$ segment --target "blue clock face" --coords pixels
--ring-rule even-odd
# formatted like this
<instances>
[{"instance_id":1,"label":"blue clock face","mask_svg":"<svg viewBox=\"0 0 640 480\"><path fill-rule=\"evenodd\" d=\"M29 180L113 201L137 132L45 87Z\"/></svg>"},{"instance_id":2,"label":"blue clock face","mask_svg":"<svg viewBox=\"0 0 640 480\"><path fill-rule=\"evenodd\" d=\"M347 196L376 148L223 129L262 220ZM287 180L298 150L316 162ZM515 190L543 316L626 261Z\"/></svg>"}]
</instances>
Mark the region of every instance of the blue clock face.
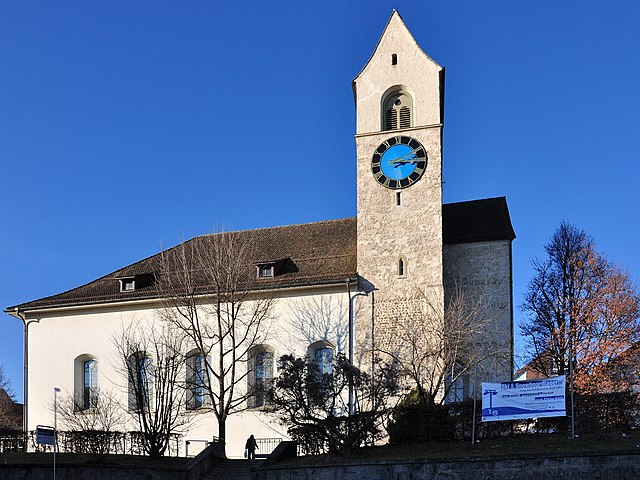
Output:
<instances>
[{"instance_id":1,"label":"blue clock face","mask_svg":"<svg viewBox=\"0 0 640 480\"><path fill-rule=\"evenodd\" d=\"M412 185L420 179L427 166L427 153L423 146L415 139L405 136L397 136L386 140L374 152L372 160L372 172L376 180L386 188L397 189L405 188Z\"/></svg>"}]
</instances>

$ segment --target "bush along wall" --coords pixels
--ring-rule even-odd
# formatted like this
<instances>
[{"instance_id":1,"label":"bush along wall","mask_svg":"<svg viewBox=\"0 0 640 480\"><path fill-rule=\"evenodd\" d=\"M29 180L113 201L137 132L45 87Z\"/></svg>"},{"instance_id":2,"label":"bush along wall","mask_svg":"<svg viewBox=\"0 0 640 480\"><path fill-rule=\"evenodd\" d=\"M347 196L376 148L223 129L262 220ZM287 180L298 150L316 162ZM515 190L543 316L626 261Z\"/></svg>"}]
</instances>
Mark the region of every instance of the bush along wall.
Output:
<instances>
[{"instance_id":1,"label":"bush along wall","mask_svg":"<svg viewBox=\"0 0 640 480\"><path fill-rule=\"evenodd\" d=\"M463 402L441 405L402 402L394 411L388 426L389 442L393 444L406 444L450 440L470 440L472 435L473 419L473 400L467 400ZM579 434L596 434L600 432L619 431L627 431L640 427L640 394L632 391L593 395L575 395L576 429ZM476 439L492 438L519 433L570 432L570 416L562 417L492 422L481 422L481 404L478 400L476 414ZM567 398L567 413L570 415L570 400Z\"/></svg>"}]
</instances>

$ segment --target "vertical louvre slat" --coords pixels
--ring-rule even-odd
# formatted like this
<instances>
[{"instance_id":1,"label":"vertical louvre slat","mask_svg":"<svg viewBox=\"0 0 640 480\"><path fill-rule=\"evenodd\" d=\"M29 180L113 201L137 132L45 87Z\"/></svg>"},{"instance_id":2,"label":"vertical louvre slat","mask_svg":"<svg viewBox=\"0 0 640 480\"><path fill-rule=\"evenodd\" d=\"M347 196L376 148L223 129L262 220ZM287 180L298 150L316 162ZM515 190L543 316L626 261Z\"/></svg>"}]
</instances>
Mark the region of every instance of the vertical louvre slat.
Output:
<instances>
[{"instance_id":1,"label":"vertical louvre slat","mask_svg":"<svg viewBox=\"0 0 640 480\"><path fill-rule=\"evenodd\" d=\"M403 106L400 110L400 128L409 128L411 125L411 115L409 107L405 106Z\"/></svg>"},{"instance_id":2,"label":"vertical louvre slat","mask_svg":"<svg viewBox=\"0 0 640 480\"><path fill-rule=\"evenodd\" d=\"M386 110L385 117L385 130L393 130L398 128L397 123L397 114L394 108L390 108Z\"/></svg>"}]
</instances>

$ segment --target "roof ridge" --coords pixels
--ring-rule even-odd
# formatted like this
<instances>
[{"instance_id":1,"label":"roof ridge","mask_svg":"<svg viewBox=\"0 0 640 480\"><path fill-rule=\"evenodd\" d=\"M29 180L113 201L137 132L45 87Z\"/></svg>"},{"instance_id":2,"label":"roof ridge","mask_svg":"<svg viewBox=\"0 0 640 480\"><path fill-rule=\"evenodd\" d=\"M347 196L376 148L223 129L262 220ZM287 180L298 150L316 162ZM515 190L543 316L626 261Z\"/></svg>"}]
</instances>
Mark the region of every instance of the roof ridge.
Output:
<instances>
[{"instance_id":1,"label":"roof ridge","mask_svg":"<svg viewBox=\"0 0 640 480\"><path fill-rule=\"evenodd\" d=\"M312 225L319 224L335 223L348 220L355 220L358 218L354 216L352 217L345 217L336 219L332 219L308 222L297 223L277 226L262 227L252 228L240 230L228 230L198 235L192 238L201 238L228 233L242 233L255 231L272 230L296 227Z\"/></svg>"}]
</instances>

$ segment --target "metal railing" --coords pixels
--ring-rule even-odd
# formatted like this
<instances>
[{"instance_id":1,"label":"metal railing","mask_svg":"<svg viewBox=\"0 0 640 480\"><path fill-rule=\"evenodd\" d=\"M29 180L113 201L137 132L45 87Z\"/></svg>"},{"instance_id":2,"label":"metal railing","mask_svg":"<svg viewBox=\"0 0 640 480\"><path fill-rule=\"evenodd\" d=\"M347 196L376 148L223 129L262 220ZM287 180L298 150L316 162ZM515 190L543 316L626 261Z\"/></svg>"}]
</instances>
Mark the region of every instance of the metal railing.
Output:
<instances>
[{"instance_id":1,"label":"metal railing","mask_svg":"<svg viewBox=\"0 0 640 480\"><path fill-rule=\"evenodd\" d=\"M211 442L208 440L195 439L185 440L185 457L194 457L209 446ZM195 446L197 453L193 453L194 448L191 448L191 454L190 452L190 448ZM203 448L197 448L199 446Z\"/></svg>"},{"instance_id":2,"label":"metal railing","mask_svg":"<svg viewBox=\"0 0 640 480\"><path fill-rule=\"evenodd\" d=\"M20 430L0 430L0 453L4 452L13 451L23 451L25 442L24 433Z\"/></svg>"},{"instance_id":3,"label":"metal railing","mask_svg":"<svg viewBox=\"0 0 640 480\"><path fill-rule=\"evenodd\" d=\"M58 451L68 453L120 454L144 455L142 432L125 432L83 431L57 431ZM0 431L0 452L11 451L25 451L25 437L23 431ZM37 444L35 431L29 431L27 437L27 450L38 452L48 452L53 451L53 446ZM179 456L180 435L172 435L166 455L171 456Z\"/></svg>"},{"instance_id":4,"label":"metal railing","mask_svg":"<svg viewBox=\"0 0 640 480\"><path fill-rule=\"evenodd\" d=\"M256 458L266 458L278 445L282 440L282 438L256 438L257 447L256 454Z\"/></svg>"}]
</instances>

